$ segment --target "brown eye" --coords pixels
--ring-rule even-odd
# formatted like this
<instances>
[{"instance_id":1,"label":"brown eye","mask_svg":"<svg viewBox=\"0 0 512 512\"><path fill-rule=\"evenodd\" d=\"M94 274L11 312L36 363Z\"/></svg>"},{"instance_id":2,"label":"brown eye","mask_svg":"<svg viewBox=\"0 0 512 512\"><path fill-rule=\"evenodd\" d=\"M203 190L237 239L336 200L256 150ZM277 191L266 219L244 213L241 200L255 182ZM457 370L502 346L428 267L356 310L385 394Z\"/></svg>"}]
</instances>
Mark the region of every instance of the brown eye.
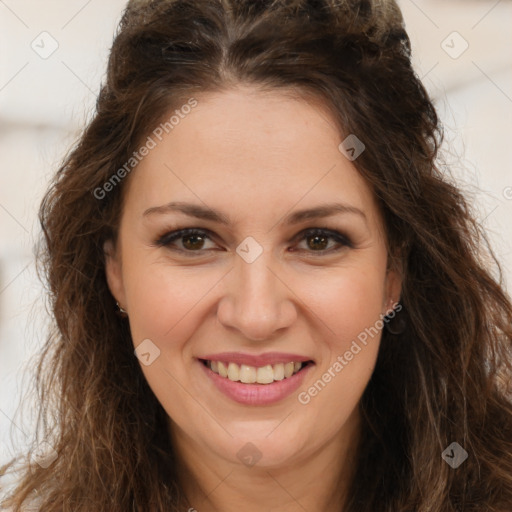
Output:
<instances>
[{"instance_id":1,"label":"brown eye","mask_svg":"<svg viewBox=\"0 0 512 512\"><path fill-rule=\"evenodd\" d=\"M182 237L183 242L182 243L184 247L188 250L193 250L202 248L204 244L204 237L200 235L196 235L194 234L192 235L187 235Z\"/></svg>"},{"instance_id":2,"label":"brown eye","mask_svg":"<svg viewBox=\"0 0 512 512\"><path fill-rule=\"evenodd\" d=\"M211 238L206 231L194 229L184 229L182 230L172 232L165 235L156 241L155 245L170 248L168 249L190 253L200 253L207 250L211 250L213 248L203 248L207 240L211 240ZM181 241L181 246L176 247L175 241Z\"/></svg>"},{"instance_id":3,"label":"brown eye","mask_svg":"<svg viewBox=\"0 0 512 512\"><path fill-rule=\"evenodd\" d=\"M214 250L214 247L204 247L208 240L213 243L208 230L201 230L193 228L189 228L167 233L155 242L155 246L166 247L171 250L180 252L195 256L209 250ZM310 253L316 253L320 256L326 253L331 253L346 247L354 247L349 238L336 231L325 229L314 228L305 231L299 234L296 238L300 241L305 241L306 248L298 249ZM332 241L335 241L334 246L329 246Z\"/></svg>"},{"instance_id":4,"label":"brown eye","mask_svg":"<svg viewBox=\"0 0 512 512\"><path fill-rule=\"evenodd\" d=\"M302 233L301 236L301 240L305 240L307 248L304 250L315 253L333 252L345 247L353 247L352 242L347 237L336 231L324 229L315 228ZM335 242L334 246L329 247L330 240ZM335 247L337 243L338 247Z\"/></svg>"},{"instance_id":5,"label":"brown eye","mask_svg":"<svg viewBox=\"0 0 512 512\"><path fill-rule=\"evenodd\" d=\"M326 249L328 245L328 239L330 238L322 235L310 235L306 237L306 238L308 242L308 247L312 249L319 250L324 250Z\"/></svg>"}]
</instances>

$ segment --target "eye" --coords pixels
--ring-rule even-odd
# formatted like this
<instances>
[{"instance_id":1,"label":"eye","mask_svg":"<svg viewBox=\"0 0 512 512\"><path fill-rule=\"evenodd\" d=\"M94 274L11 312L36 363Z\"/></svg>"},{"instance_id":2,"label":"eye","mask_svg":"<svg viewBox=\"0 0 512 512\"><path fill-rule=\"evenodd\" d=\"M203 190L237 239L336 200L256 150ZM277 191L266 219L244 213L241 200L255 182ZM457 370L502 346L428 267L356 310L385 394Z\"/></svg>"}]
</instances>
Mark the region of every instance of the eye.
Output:
<instances>
[{"instance_id":1,"label":"eye","mask_svg":"<svg viewBox=\"0 0 512 512\"><path fill-rule=\"evenodd\" d=\"M209 230L205 230L194 228L188 228L168 233L159 238L153 245L161 247L166 247L173 251L184 252L192 256L194 252L199 254L206 250L213 250L213 248L205 248L204 245L207 240L212 241ZM296 236L294 241L306 241L306 249L298 249L300 250L319 254L320 255L337 251L344 247L353 247L352 243L348 237L336 231L323 228L314 228L303 231ZM335 248L329 246L329 240L334 241ZM176 241L181 242L178 247L174 246Z\"/></svg>"},{"instance_id":2,"label":"eye","mask_svg":"<svg viewBox=\"0 0 512 512\"><path fill-rule=\"evenodd\" d=\"M165 247L182 252L199 252L203 248L205 240L211 240L207 230L201 230L193 228L190 228L168 233L156 241L155 245ZM172 244L179 239L182 247L173 247Z\"/></svg>"},{"instance_id":3,"label":"eye","mask_svg":"<svg viewBox=\"0 0 512 512\"><path fill-rule=\"evenodd\" d=\"M344 247L353 247L351 240L346 236L336 231L323 228L315 228L304 231L299 234L299 239L306 242L307 250L312 249L308 252L314 252L323 254L327 252L334 252L339 250ZM328 249L329 240L335 241L334 248L332 246Z\"/></svg>"}]
</instances>

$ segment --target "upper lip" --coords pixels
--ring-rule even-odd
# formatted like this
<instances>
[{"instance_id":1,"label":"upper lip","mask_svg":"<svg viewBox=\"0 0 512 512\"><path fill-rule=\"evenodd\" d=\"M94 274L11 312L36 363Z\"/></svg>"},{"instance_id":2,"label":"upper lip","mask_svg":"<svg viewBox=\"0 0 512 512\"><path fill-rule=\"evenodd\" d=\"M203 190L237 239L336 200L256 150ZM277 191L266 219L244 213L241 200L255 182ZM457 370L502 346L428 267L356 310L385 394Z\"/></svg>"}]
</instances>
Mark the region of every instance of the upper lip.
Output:
<instances>
[{"instance_id":1,"label":"upper lip","mask_svg":"<svg viewBox=\"0 0 512 512\"><path fill-rule=\"evenodd\" d=\"M198 358L203 360L227 362L232 362L240 365L244 364L249 366L260 367L281 363L298 362L305 362L313 360L306 356L296 354L286 353L271 352L259 355L254 355L237 352L223 352L225 353L220 353L208 355Z\"/></svg>"}]
</instances>

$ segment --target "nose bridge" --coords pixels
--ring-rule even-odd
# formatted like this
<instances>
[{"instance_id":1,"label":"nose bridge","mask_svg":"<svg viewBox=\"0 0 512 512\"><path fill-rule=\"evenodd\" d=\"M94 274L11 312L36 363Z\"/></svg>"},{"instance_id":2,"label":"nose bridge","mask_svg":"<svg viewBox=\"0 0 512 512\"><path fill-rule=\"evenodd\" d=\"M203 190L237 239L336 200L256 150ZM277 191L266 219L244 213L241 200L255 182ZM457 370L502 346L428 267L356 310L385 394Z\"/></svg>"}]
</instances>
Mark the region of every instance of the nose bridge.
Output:
<instances>
[{"instance_id":1,"label":"nose bridge","mask_svg":"<svg viewBox=\"0 0 512 512\"><path fill-rule=\"evenodd\" d=\"M272 264L272 257L270 251L264 251L258 259L251 263L242 260L238 262L237 282L235 286L238 301L241 306L247 304L253 312L259 310L259 312L268 314L268 307L275 307L277 300L276 291L276 277L269 269Z\"/></svg>"},{"instance_id":2,"label":"nose bridge","mask_svg":"<svg viewBox=\"0 0 512 512\"><path fill-rule=\"evenodd\" d=\"M254 261L249 262L242 257L237 257L235 267L228 277L227 292L219 309L219 319L224 325L237 328L247 339L265 339L271 336L277 330L287 326L294 320L294 308L289 299L286 286L280 281L276 275L274 258L271 250L265 249Z\"/></svg>"}]
</instances>

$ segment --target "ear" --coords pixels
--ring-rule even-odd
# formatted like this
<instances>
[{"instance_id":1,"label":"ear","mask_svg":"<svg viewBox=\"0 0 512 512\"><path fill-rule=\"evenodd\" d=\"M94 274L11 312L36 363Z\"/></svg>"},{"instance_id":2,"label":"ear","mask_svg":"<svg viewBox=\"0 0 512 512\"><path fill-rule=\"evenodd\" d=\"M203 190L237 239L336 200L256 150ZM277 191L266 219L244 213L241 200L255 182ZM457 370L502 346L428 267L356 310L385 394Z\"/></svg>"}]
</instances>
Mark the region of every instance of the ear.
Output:
<instances>
[{"instance_id":1,"label":"ear","mask_svg":"<svg viewBox=\"0 0 512 512\"><path fill-rule=\"evenodd\" d=\"M394 307L400 300L401 293L402 287L402 275L397 269L391 269L387 271L385 290L384 305L384 309L383 314L389 314Z\"/></svg>"},{"instance_id":2,"label":"ear","mask_svg":"<svg viewBox=\"0 0 512 512\"><path fill-rule=\"evenodd\" d=\"M400 300L402 290L403 278L403 269L400 259L392 259L388 262L388 266L386 272L385 293L383 298L384 302L383 306L384 308L383 315L389 314L389 313Z\"/></svg>"},{"instance_id":3,"label":"ear","mask_svg":"<svg viewBox=\"0 0 512 512\"><path fill-rule=\"evenodd\" d=\"M126 305L124 285L122 275L122 267L120 255L116 249L112 240L109 239L105 242L103 247L105 258L105 272L108 286L112 294L121 307L125 307Z\"/></svg>"}]
</instances>

